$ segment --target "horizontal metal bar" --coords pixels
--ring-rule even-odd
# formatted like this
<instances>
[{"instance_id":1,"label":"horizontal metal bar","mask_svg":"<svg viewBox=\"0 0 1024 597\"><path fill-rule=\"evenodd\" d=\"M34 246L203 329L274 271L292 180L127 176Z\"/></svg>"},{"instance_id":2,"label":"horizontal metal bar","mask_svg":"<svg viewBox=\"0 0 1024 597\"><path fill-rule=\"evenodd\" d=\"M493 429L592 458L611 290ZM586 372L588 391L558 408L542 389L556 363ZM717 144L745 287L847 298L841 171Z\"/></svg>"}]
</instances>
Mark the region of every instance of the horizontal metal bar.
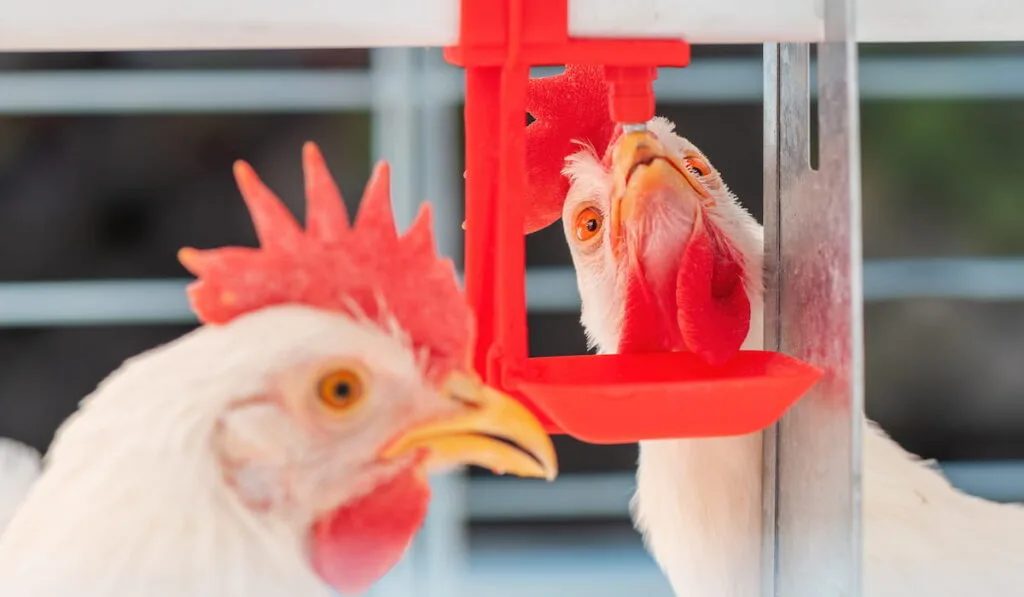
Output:
<instances>
[{"instance_id":1,"label":"horizontal metal bar","mask_svg":"<svg viewBox=\"0 0 1024 597\"><path fill-rule=\"evenodd\" d=\"M188 279L136 280L131 279L0 283L0 326L62 326L66 325L195 323L183 292ZM865 262L865 301L876 301L930 298L990 301L1024 301L1024 259L909 259L905 260L878 260ZM580 302L573 269L566 267L534 267L527 271L527 304L532 313L562 313L578 310Z\"/></svg>"},{"instance_id":2,"label":"horizontal metal bar","mask_svg":"<svg viewBox=\"0 0 1024 597\"><path fill-rule=\"evenodd\" d=\"M372 98L370 76L366 71L346 69L311 70L307 71L276 69L272 70L177 70L33 71L0 73L0 114L12 115L254 112L265 113L286 112L291 113L369 110ZM1012 99L1024 97L1024 56L1012 53L974 56L963 56L865 57L861 62L861 98L869 100L959 99L964 100ZM756 102L762 97L760 60L741 58L714 58L694 62L689 68L664 70L654 86L661 103ZM419 84L425 86L411 101L430 96L438 103L458 104L464 99L463 73L451 67L429 69ZM538 73L553 72L549 69L537 69Z\"/></svg>"},{"instance_id":3,"label":"horizontal metal bar","mask_svg":"<svg viewBox=\"0 0 1024 597\"><path fill-rule=\"evenodd\" d=\"M1024 57L1019 54L985 54L987 55L929 56L866 56L859 59L861 99L892 100L950 99L963 100L998 100L1024 97ZM816 68L811 69L813 95L817 95Z\"/></svg>"},{"instance_id":4,"label":"horizontal metal bar","mask_svg":"<svg viewBox=\"0 0 1024 597\"><path fill-rule=\"evenodd\" d=\"M462 597L486 596L491 597L619 597L642 594L646 597L672 597L672 592L667 581L635 535L629 534L629 542L621 541L610 542L604 538L566 545L565 534L550 536L539 533L528 541L505 541L500 533L483 545L469 551L467 575L459 580ZM390 593L385 597L408 597L408 593Z\"/></svg>"},{"instance_id":5,"label":"horizontal metal bar","mask_svg":"<svg viewBox=\"0 0 1024 597\"><path fill-rule=\"evenodd\" d=\"M909 100L932 99L989 100L1024 97L1024 56L1018 53L987 53L975 55L871 55L858 59L860 98L870 100ZM665 103L730 102L748 102L761 101L763 94L762 65L761 60L744 58L710 58L697 60L684 69L663 69L655 83L655 90L658 100ZM810 60L810 94L815 97L818 93L816 60ZM557 73L555 68L537 68L536 75Z\"/></svg>"},{"instance_id":6,"label":"horizontal metal bar","mask_svg":"<svg viewBox=\"0 0 1024 597\"><path fill-rule=\"evenodd\" d=\"M1005 502L1024 502L1024 461L1006 461L958 461L941 463L941 467L951 483L968 493L991 500Z\"/></svg>"},{"instance_id":7,"label":"horizontal metal bar","mask_svg":"<svg viewBox=\"0 0 1024 597\"><path fill-rule=\"evenodd\" d=\"M578 310L581 304L574 270L567 267L534 267L527 270L526 278L527 288L527 305L530 312L537 313L554 313Z\"/></svg>"},{"instance_id":8,"label":"horizontal metal bar","mask_svg":"<svg viewBox=\"0 0 1024 597\"><path fill-rule=\"evenodd\" d=\"M629 516L628 504L636 486L634 474L620 473L562 475L556 483L550 484L532 480L513 478L474 478L469 482L467 503L470 519L495 521L595 519L600 518L625 519ZM992 500L1006 502L1024 501L1024 460L1001 461L959 461L939 463L942 470L953 485L970 494Z\"/></svg>"},{"instance_id":9,"label":"horizontal metal bar","mask_svg":"<svg viewBox=\"0 0 1024 597\"><path fill-rule=\"evenodd\" d=\"M1024 300L1024 259L1016 258L935 258L931 259L901 259L868 261L865 266L865 287L864 300L869 301L901 300L924 298L959 299L986 301L1015 301Z\"/></svg>"},{"instance_id":10,"label":"horizontal metal bar","mask_svg":"<svg viewBox=\"0 0 1024 597\"><path fill-rule=\"evenodd\" d=\"M305 71L280 69L276 70L201 70L49 71L0 72L0 113L22 115L80 114L194 113L226 112L235 113L258 112L320 112L368 110L371 103L370 75L358 70Z\"/></svg>"},{"instance_id":11,"label":"horizontal metal bar","mask_svg":"<svg viewBox=\"0 0 1024 597\"><path fill-rule=\"evenodd\" d=\"M864 300L870 302L929 298L940 299L990 301L1024 301L1024 258L932 258L867 260L864 265ZM530 290L531 308L546 311L564 311L578 309L579 297L573 270L569 268L531 268L533 286Z\"/></svg>"},{"instance_id":12,"label":"horizontal metal bar","mask_svg":"<svg viewBox=\"0 0 1024 597\"><path fill-rule=\"evenodd\" d=\"M11 282L0 284L0 327L29 327L36 326L55 327L75 325L134 324L163 324L196 323L195 317L189 308L184 289L190 281L183 280L112 280L33 282Z\"/></svg>"},{"instance_id":13,"label":"horizontal metal bar","mask_svg":"<svg viewBox=\"0 0 1024 597\"><path fill-rule=\"evenodd\" d=\"M624 518L628 517L628 504L635 488L635 477L628 473L608 473L604 474L562 474L554 484L515 478L472 478L468 487L468 497L466 501L471 519L496 521L513 520L527 520Z\"/></svg>"},{"instance_id":14,"label":"horizontal metal bar","mask_svg":"<svg viewBox=\"0 0 1024 597\"><path fill-rule=\"evenodd\" d=\"M74 280L39 282L0 282L0 327L10 327L148 324L195 324L196 320L188 305L185 292L189 279ZM578 307L579 299L572 270L564 268L530 270L527 274L528 308L534 313L561 312Z\"/></svg>"},{"instance_id":15,"label":"horizontal metal bar","mask_svg":"<svg viewBox=\"0 0 1024 597\"><path fill-rule=\"evenodd\" d=\"M457 42L459 27L459 0L392 0L324 2L320 0L223 0L206 2L170 0L43 0L8 4L0 21L0 51L96 51L138 49L280 48L401 46L449 46ZM569 33L575 36L676 37L698 43L818 42L824 38L823 15L818 0L726 0L680 5L677 0L569 0ZM958 41L1006 41L1024 39L1024 5L1007 0L973 0L968 11L956 0L857 0L857 40L867 42Z\"/></svg>"}]
</instances>

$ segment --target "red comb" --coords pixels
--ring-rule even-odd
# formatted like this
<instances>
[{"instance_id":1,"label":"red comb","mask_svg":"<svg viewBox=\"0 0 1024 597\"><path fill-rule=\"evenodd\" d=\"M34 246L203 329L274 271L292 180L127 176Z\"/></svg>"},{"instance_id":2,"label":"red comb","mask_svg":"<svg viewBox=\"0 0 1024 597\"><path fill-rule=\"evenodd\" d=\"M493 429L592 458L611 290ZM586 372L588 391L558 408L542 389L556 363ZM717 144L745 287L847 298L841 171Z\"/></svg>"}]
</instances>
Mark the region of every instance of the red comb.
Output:
<instances>
[{"instance_id":1,"label":"red comb","mask_svg":"<svg viewBox=\"0 0 1024 597\"><path fill-rule=\"evenodd\" d=\"M430 207L425 203L405 235L398 236L391 207L388 164L379 161L366 187L354 226L350 226L342 197L316 145L308 142L303 149L307 210L306 231L246 162L238 161L234 168L236 180L251 215L260 243L260 248L228 247L206 250L183 248L179 253L179 261L198 278L187 290L192 309L202 323L219 324L272 305L301 304L369 318L383 325L395 321L417 349L427 352L431 373L439 374L467 365L473 334L473 317L459 286L453 263L436 255Z\"/></svg>"},{"instance_id":2,"label":"red comb","mask_svg":"<svg viewBox=\"0 0 1024 597\"><path fill-rule=\"evenodd\" d=\"M567 65L563 74L529 80L526 104L528 112L536 119L527 127L525 136L527 169L527 201L524 231L528 234L546 227L560 218L565 197L569 189L569 182L562 173L566 158L580 149L577 143L581 142L593 146L599 156L603 154L612 138L616 126L609 116L609 87L604 78L604 66Z\"/></svg>"}]
</instances>

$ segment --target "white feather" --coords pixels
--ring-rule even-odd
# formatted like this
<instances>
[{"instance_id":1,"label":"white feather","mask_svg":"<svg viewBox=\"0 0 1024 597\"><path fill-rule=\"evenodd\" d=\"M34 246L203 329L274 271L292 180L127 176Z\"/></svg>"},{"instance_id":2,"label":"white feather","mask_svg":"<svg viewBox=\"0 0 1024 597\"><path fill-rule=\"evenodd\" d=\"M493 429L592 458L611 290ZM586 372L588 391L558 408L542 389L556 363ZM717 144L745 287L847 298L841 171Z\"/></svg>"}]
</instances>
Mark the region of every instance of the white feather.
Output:
<instances>
[{"instance_id":1,"label":"white feather","mask_svg":"<svg viewBox=\"0 0 1024 597\"><path fill-rule=\"evenodd\" d=\"M41 472L41 455L33 448L10 439L0 437L0 537L14 515L17 508Z\"/></svg>"},{"instance_id":2,"label":"white feather","mask_svg":"<svg viewBox=\"0 0 1024 597\"><path fill-rule=\"evenodd\" d=\"M1024 594L1024 507L987 502L954 489L935 467L906 452L871 422L865 422L863 444L864 593L866 597L965 597L974 595L1017 597ZM679 597L750 597L760 594L762 445L760 433L740 437L640 442L636 492L632 505L633 517L649 549ZM593 153L585 150L567 159L566 173L573 183L562 215L572 252L582 301L582 320L589 338L601 353L616 350L623 308L610 252L577 245L570 229L572 217L584 203L608 207L609 174ZM762 349L763 303L762 291L763 229L735 199L715 172L708 184L716 193L717 203L709 214L747 262L747 288L752 307L751 328L743 349ZM672 124L660 117L648 124L662 142L680 152L697 148L674 133ZM663 232L671 238L671 226Z\"/></svg>"},{"instance_id":3,"label":"white feather","mask_svg":"<svg viewBox=\"0 0 1024 597\"><path fill-rule=\"evenodd\" d=\"M278 306L244 316L225 326L205 326L171 343L128 360L83 401L80 409L61 426L46 458L45 471L28 493L0 541L0 594L4 597L285 597L327 597L332 594L312 570L307 546L309 526L317 513L309 503L283 503L264 511L250 509L226 483L211 441L221 413L235 401L267 392L269 379L320 358L357 358L394 374L395 378L419 381L421 372L414 353L398 338L386 331L339 315L297 306ZM297 452L288 441L302 434L289 430L290 418L276 414L278 426L252 439L264 441L287 464L307 466L293 476L363 452L375 454L380 444L368 441L394 433L377 420L363 417L378 405L361 408L344 450L313 454L314 460L288 462ZM422 395L402 387L389 411L415 414ZM309 475L307 481L289 486L289 493L323 490L323 476ZM365 483L343 489L353 496L365 490ZM253 415L264 426L269 418Z\"/></svg>"}]
</instances>

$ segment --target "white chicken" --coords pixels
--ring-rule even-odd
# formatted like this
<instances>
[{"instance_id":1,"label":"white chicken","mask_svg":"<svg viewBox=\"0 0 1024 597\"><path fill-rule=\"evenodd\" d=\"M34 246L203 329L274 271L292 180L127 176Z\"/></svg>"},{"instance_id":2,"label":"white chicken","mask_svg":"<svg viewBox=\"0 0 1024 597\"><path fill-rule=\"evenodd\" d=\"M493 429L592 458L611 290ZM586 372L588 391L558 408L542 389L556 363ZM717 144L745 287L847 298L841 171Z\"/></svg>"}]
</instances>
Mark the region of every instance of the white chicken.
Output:
<instances>
[{"instance_id":1,"label":"white chicken","mask_svg":"<svg viewBox=\"0 0 1024 597\"><path fill-rule=\"evenodd\" d=\"M260 237L261 248L183 249L180 261L199 278L189 291L193 307L205 325L173 342L133 358L102 382L58 431L41 474L18 505L0 539L0 595L7 597L317 597L362 592L400 559L423 520L429 497L426 473L450 465L476 464L497 472L552 479L556 473L555 449L537 420L516 401L483 385L469 367L473 320L450 261L437 257L427 208L404 235L398 236L391 211L386 164L375 169L354 226L350 226L340 195L315 145L304 147L308 215L305 232L247 164L237 163L235 173ZM16 497L38 471L29 451L12 443L0 449L0 489Z\"/></svg>"},{"instance_id":2,"label":"white chicken","mask_svg":"<svg viewBox=\"0 0 1024 597\"><path fill-rule=\"evenodd\" d=\"M538 120L527 129L527 148L541 160L530 164L531 189L527 233L560 218L572 255L582 302L582 321L591 344L601 353L646 350L693 351L713 364L724 362L740 349L762 350L762 297L763 229L737 201L706 157L661 117L647 123L647 131L623 133L608 121L607 95L601 69L570 66L563 75L533 81L528 109ZM906 452L869 421L864 423L863 444L864 596L869 597L962 597L980 595L1007 597L1024 595L1024 507L984 501L954 489L936 467ZM760 594L761 508L761 433L737 437L641 441L633 515L649 549L679 597L751 597Z\"/></svg>"}]
</instances>

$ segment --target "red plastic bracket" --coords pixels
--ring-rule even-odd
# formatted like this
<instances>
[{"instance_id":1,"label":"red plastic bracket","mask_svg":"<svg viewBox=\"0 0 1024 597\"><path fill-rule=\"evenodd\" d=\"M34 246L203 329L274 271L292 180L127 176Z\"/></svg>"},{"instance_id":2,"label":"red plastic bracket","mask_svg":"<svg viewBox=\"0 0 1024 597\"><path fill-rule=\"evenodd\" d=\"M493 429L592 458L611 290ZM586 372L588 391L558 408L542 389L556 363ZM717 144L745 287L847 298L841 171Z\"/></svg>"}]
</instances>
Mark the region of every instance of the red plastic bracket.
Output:
<instances>
[{"instance_id":1,"label":"red plastic bracket","mask_svg":"<svg viewBox=\"0 0 1024 597\"><path fill-rule=\"evenodd\" d=\"M610 88L610 113L615 122L648 122L655 114L653 86L658 66L687 67L691 49L685 41L661 39L579 39L568 36L568 0L461 0L460 45L445 49L446 60L466 70L466 235L465 280L467 295L479 321L474 365L487 382L518 397L540 417L550 433L566 433L591 443L623 443L655 438L717 436L749 433L771 425L821 377L821 370L781 354L746 350L724 366L712 367L688 353L529 358L526 320L524 214L525 176L525 100L531 66L575 64L603 65Z\"/></svg>"}]
</instances>

